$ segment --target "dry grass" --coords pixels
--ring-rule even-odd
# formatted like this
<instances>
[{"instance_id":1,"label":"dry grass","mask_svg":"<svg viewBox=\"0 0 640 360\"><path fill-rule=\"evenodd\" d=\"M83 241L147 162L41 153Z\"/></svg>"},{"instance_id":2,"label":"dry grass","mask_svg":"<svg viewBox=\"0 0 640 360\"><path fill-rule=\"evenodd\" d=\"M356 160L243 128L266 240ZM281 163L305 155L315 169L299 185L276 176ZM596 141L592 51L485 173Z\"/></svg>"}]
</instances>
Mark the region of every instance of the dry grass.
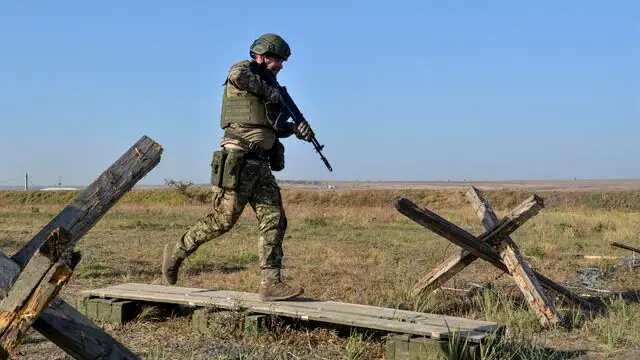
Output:
<instances>
[{"instance_id":1,"label":"dry grass","mask_svg":"<svg viewBox=\"0 0 640 360\"><path fill-rule=\"evenodd\" d=\"M571 314L575 329L542 330L519 294L503 290L512 281L488 264L478 261L451 280L448 286L467 287L469 283L492 283L494 288L469 302L438 293L417 300L410 296L411 289L423 275L458 249L453 245L402 216L393 207L393 197L404 196L478 235L483 229L459 190L365 191L284 191L284 199L290 225L285 240L285 277L305 287L306 296L322 299L441 313L500 322L507 325L507 335L485 359L520 358L569 358L581 353L586 358L634 358L640 355L640 304L615 297L607 300L609 315L601 317L592 317L572 308L560 306L562 312ZM538 192L545 200L548 208L513 234L532 267L560 282L576 279L579 267L599 267L607 273L604 285L613 290L639 290L637 270L622 269L612 272L610 267L616 260L587 260L572 256L576 254L628 256L629 252L609 247L609 241L618 241L640 248L640 199L635 192L597 193L563 191L559 192ZM187 196L165 190L131 192L83 238L79 246L84 258L61 296L71 302L82 290L125 282L162 284L159 263L164 242L177 240L186 228L210 210L202 195ZM296 331L285 329L279 333L231 339L211 339L193 333L186 319L178 317L158 322L151 311L134 323L121 326L105 325L108 330L134 351L149 359L190 358L238 359L275 358L283 354L287 358L369 359L383 357L383 345L355 334L345 338L327 330ZM248 208L230 233L202 247L184 263L179 286L256 292L259 279L256 221ZM0 194L0 250L11 255L57 214L72 197L37 197L5 192ZM500 216L532 193L494 190L486 193ZM28 359L62 358L54 347L33 335L20 348Z\"/></svg>"}]
</instances>

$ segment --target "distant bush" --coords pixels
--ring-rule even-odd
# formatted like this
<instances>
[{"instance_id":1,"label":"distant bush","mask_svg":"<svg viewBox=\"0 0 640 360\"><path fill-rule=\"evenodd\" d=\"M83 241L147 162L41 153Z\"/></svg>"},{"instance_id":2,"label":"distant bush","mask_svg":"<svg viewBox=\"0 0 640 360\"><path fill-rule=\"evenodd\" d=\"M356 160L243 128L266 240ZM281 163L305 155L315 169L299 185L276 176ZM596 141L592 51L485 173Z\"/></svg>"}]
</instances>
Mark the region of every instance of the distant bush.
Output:
<instances>
[{"instance_id":1,"label":"distant bush","mask_svg":"<svg viewBox=\"0 0 640 360\"><path fill-rule=\"evenodd\" d=\"M212 197L208 196L201 191L196 190L193 186L193 182L189 181L177 181L173 179L165 179L165 185L176 190L186 203L207 203L205 202Z\"/></svg>"}]
</instances>

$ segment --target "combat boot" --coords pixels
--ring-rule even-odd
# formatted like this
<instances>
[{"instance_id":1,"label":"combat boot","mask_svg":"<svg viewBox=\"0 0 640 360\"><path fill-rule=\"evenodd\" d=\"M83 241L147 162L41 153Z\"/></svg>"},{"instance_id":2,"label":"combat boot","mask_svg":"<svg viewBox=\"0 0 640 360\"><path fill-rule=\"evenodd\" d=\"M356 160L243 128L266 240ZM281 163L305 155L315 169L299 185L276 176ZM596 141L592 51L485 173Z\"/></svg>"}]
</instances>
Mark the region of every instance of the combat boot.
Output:
<instances>
[{"instance_id":1,"label":"combat boot","mask_svg":"<svg viewBox=\"0 0 640 360\"><path fill-rule=\"evenodd\" d=\"M188 256L187 252L180 248L177 244L172 247L170 243L167 243L164 248L162 266L162 273L165 280L168 284L173 285L177 282L179 268L184 259Z\"/></svg>"},{"instance_id":2,"label":"combat boot","mask_svg":"<svg viewBox=\"0 0 640 360\"><path fill-rule=\"evenodd\" d=\"M259 294L261 301L270 301L285 300L297 297L304 293L304 289L303 288L291 286L281 280L279 269L265 269L263 271L262 280L260 284Z\"/></svg>"}]
</instances>

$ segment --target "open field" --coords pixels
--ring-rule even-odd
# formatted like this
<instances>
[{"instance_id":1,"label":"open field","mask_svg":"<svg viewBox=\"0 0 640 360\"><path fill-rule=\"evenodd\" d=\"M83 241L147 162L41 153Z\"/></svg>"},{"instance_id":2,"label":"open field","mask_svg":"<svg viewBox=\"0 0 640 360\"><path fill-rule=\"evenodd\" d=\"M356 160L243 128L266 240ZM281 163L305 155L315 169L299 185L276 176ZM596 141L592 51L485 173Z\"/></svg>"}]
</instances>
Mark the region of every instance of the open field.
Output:
<instances>
[{"instance_id":1,"label":"open field","mask_svg":"<svg viewBox=\"0 0 640 360\"><path fill-rule=\"evenodd\" d=\"M607 316L591 316L571 308L559 306L562 313L570 313L574 329L542 330L533 314L518 294L510 291L512 280L488 264L476 261L446 285L465 289L470 284L493 283L493 289L468 301L439 293L415 300L409 292L420 278L459 248L412 222L394 209L393 198L402 195L476 234L483 233L482 226L466 203L463 185L437 188L392 187L363 190L318 190L294 189L283 183L283 194L289 225L284 245L286 278L305 287L305 297L439 313L500 322L507 325L506 337L496 347L493 359L528 358L640 359L640 305L633 299L609 298L605 300L609 311ZM541 187L476 186L481 188L500 216L535 192L545 199L546 209L512 235L532 267L555 280L564 284L579 278L578 270L585 267L601 269L603 275L597 284L597 288L632 292L640 290L639 269L611 268L619 260L582 258L577 255L629 256L630 252L610 247L609 242L616 241L640 248L640 192L620 188L610 189ZM80 242L83 259L61 296L72 304L82 290L126 282L162 284L159 263L164 243L177 240L186 228L208 212L210 195L206 189L188 189L181 193L175 189L135 190L126 195ZM133 323L119 326L104 324L107 330L134 351L149 359L316 359L383 359L383 342L357 335L345 336L324 329L298 330L288 329L256 336L234 336L228 333L207 337L193 333L188 318L176 317L159 321L148 316ZM201 247L182 267L179 286L256 292L259 280L256 221L249 207L231 232ZM72 192L0 192L0 250L11 255L27 241L76 195ZM64 359L63 353L36 333L32 332L19 348L22 354L18 359Z\"/></svg>"},{"instance_id":2,"label":"open field","mask_svg":"<svg viewBox=\"0 0 640 360\"><path fill-rule=\"evenodd\" d=\"M560 180L492 180L488 181L466 180L431 181L404 181L400 182L386 181L281 181L282 188L292 189L316 189L330 186L335 189L352 190L410 189L453 189L466 187L472 184L483 189L514 189L535 191L546 190L580 190L613 191L621 190L630 191L640 191L640 180L636 179L574 179Z\"/></svg>"}]
</instances>

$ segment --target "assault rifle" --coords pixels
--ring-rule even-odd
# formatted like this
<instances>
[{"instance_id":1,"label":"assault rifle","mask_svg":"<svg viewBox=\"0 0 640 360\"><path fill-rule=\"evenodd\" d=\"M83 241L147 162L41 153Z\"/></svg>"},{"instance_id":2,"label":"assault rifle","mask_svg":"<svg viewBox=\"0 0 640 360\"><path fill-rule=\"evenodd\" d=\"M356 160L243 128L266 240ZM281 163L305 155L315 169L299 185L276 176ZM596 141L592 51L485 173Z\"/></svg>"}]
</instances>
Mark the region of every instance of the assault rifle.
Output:
<instances>
[{"instance_id":1,"label":"assault rifle","mask_svg":"<svg viewBox=\"0 0 640 360\"><path fill-rule=\"evenodd\" d=\"M275 125L276 129L286 129L290 124L287 120L291 117L296 126L306 120L290 96L285 86L280 86L272 72L267 69L263 64L259 64L255 69L256 73L266 82L277 89L281 95L285 104L282 111L276 120ZM321 159L330 172L332 171L332 167L321 151L325 147L319 143L314 135L311 139L311 143L313 144L315 151L319 154Z\"/></svg>"}]
</instances>

